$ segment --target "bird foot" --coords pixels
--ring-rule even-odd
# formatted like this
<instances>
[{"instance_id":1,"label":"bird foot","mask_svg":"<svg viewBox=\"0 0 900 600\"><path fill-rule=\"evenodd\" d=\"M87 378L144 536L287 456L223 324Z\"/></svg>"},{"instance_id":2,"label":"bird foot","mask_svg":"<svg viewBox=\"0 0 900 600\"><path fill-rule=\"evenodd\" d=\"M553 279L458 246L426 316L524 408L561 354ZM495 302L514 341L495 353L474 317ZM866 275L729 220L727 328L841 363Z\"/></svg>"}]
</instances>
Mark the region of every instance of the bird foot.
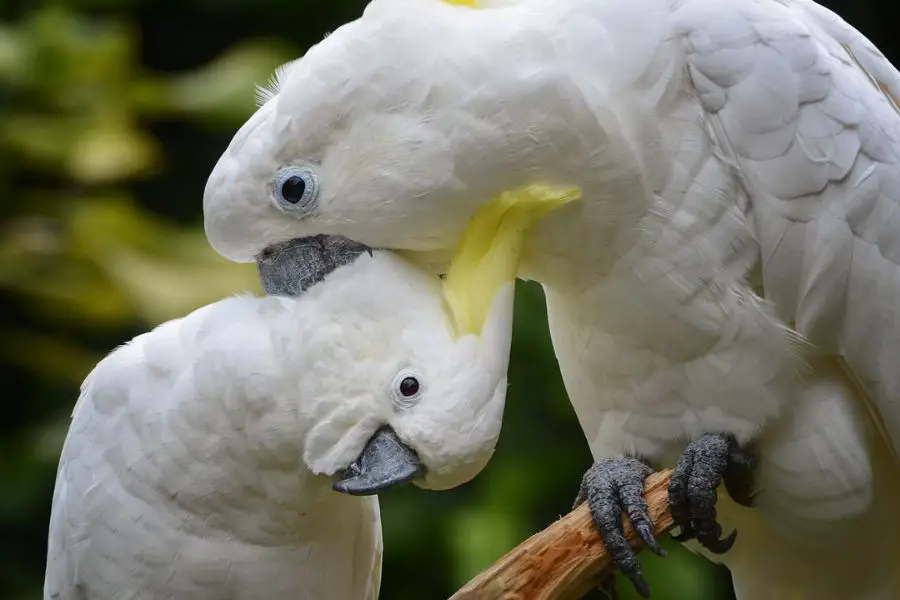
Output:
<instances>
[{"instance_id":1,"label":"bird foot","mask_svg":"<svg viewBox=\"0 0 900 600\"><path fill-rule=\"evenodd\" d=\"M654 528L644 496L644 481L653 470L644 462L634 457L618 456L603 459L594 464L584 475L578 496L575 502L576 507L586 501L596 527L616 568L631 582L642 597L649 598L650 592L649 585L643 577L636 553L630 546L624 534L622 512L626 513L633 527L648 548L659 556L667 555L653 535ZM612 598L617 597L615 587L606 579L602 585L613 594Z\"/></svg>"},{"instance_id":2,"label":"bird foot","mask_svg":"<svg viewBox=\"0 0 900 600\"><path fill-rule=\"evenodd\" d=\"M730 550L735 541L737 532L733 531L722 539L722 530L716 516L717 489L723 481L732 499L746 506L752 506L752 484L756 458L752 450L740 447L733 436L728 434L712 433L703 435L689 444L677 462L668 491L670 510L675 524L681 532L673 538L681 542L696 539L704 548L715 554L722 554Z\"/></svg>"}]
</instances>

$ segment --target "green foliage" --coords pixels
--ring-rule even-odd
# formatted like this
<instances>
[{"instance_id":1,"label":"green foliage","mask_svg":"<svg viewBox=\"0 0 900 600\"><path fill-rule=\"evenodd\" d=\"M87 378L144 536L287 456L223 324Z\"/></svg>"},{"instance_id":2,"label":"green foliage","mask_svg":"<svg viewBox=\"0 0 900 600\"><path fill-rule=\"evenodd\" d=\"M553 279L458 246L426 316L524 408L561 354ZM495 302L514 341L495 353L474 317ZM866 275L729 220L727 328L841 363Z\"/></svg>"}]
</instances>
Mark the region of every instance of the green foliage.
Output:
<instances>
[{"instance_id":1,"label":"green foliage","mask_svg":"<svg viewBox=\"0 0 900 600\"><path fill-rule=\"evenodd\" d=\"M201 196L207 174L235 130L253 109L254 85L265 81L274 67L295 56L362 10L362 0L201 0L169 1L70 0L0 3L0 210L0 333L0 369L5 383L5 418L0 425L0 557L0 596L13 600L41 597L47 522L57 460L79 384L98 359L116 345L151 326L234 292L258 289L254 267L229 263L210 250L201 227ZM386 548L383 597L395 600L445 597L511 547L567 511L591 456L562 386L548 336L540 288L522 284L519 292L507 414L499 450L484 474L452 492L432 493L410 488L388 493L382 499ZM730 598L727 573L669 543L671 554L666 560L643 557L658 600L709 600ZM890 6L872 1L852 4L857 24L866 32L863 16L887 38ZM623 598L636 598L626 585Z\"/></svg>"}]
</instances>

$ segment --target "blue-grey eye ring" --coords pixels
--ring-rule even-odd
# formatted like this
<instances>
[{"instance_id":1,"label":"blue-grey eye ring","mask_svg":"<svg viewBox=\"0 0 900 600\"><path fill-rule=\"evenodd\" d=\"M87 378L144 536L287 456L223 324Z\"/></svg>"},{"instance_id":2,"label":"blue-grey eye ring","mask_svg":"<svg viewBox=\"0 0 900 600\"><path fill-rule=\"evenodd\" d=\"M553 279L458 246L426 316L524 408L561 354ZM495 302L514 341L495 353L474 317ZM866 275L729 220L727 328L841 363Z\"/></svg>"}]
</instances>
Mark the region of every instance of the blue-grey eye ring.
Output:
<instances>
[{"instance_id":1,"label":"blue-grey eye ring","mask_svg":"<svg viewBox=\"0 0 900 600\"><path fill-rule=\"evenodd\" d=\"M319 175L316 169L310 165L288 165L279 170L274 181L273 192L274 198L280 209L293 212L310 212L315 208L319 193Z\"/></svg>"}]
</instances>

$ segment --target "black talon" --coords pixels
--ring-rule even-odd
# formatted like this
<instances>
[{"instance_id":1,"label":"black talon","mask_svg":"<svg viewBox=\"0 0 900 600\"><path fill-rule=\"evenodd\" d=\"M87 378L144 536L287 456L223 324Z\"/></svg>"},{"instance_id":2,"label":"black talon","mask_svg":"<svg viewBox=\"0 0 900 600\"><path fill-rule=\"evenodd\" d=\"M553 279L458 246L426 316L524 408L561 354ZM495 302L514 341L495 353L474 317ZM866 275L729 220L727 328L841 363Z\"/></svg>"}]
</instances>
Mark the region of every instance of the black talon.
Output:
<instances>
[{"instance_id":1,"label":"black talon","mask_svg":"<svg viewBox=\"0 0 900 600\"><path fill-rule=\"evenodd\" d=\"M635 530L648 548L659 556L667 555L653 535L653 526L646 501L643 496L645 479L653 470L645 463L633 457L610 457L597 462L585 473L575 505L579 505L586 500L596 527L616 567L632 584L642 597L649 598L651 589L641 574L640 564L634 551L630 546L624 534L622 512L626 513Z\"/></svg>"},{"instance_id":2,"label":"black talon","mask_svg":"<svg viewBox=\"0 0 900 600\"><path fill-rule=\"evenodd\" d=\"M681 543L696 538L701 545L714 554L723 554L732 548L737 535L735 530L722 539L722 529L718 522L716 513L717 489L724 479L726 489L735 501L748 506L752 505L752 476L755 465L755 457L751 451L740 448L733 436L726 434L706 434L689 444L676 465L669 488L669 503L674 522L681 532L673 538Z\"/></svg>"},{"instance_id":3,"label":"black talon","mask_svg":"<svg viewBox=\"0 0 900 600\"><path fill-rule=\"evenodd\" d=\"M733 546L737 536L737 531L733 530L726 538L720 539L716 539L721 533L721 528L719 531L709 542L703 545L710 551L715 554L723 554L729 551Z\"/></svg>"}]
</instances>

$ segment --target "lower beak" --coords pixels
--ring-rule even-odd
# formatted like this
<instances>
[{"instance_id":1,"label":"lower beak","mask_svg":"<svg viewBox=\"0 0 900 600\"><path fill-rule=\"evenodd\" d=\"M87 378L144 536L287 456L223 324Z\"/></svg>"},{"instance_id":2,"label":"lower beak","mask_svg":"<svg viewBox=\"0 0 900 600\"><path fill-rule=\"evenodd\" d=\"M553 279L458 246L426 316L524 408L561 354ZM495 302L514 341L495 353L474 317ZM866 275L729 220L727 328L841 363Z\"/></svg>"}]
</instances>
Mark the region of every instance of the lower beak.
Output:
<instances>
[{"instance_id":1,"label":"lower beak","mask_svg":"<svg viewBox=\"0 0 900 600\"><path fill-rule=\"evenodd\" d=\"M333 484L333 490L340 492L358 496L375 494L391 487L408 482L425 474L425 469L415 451L401 441L392 428L386 426L378 430L367 443L359 457L344 471L339 475L340 479Z\"/></svg>"}]
</instances>

